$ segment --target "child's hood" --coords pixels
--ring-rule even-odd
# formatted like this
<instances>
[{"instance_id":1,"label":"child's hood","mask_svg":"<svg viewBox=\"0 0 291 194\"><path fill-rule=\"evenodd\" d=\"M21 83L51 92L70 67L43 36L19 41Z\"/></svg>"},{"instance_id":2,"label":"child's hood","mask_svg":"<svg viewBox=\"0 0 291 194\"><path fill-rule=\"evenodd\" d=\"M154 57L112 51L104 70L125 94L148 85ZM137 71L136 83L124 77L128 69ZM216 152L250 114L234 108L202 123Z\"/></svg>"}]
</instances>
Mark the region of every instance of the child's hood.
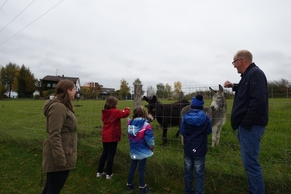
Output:
<instances>
[{"instance_id":1,"label":"child's hood","mask_svg":"<svg viewBox=\"0 0 291 194\"><path fill-rule=\"evenodd\" d=\"M117 108L112 108L110 109L106 109L102 110L102 114L104 117L108 117L111 113L112 115L113 110Z\"/></svg>"},{"instance_id":2,"label":"child's hood","mask_svg":"<svg viewBox=\"0 0 291 194\"><path fill-rule=\"evenodd\" d=\"M147 123L147 120L143 118L135 118L135 119L130 121L128 127L128 134L131 136L137 136L137 135L142 128L143 130L144 125L148 124Z\"/></svg>"},{"instance_id":3,"label":"child's hood","mask_svg":"<svg viewBox=\"0 0 291 194\"><path fill-rule=\"evenodd\" d=\"M198 110L200 111L191 111L187 114L184 117L184 122L188 124L188 125L201 126L205 121L207 116L206 115L202 110Z\"/></svg>"}]
</instances>

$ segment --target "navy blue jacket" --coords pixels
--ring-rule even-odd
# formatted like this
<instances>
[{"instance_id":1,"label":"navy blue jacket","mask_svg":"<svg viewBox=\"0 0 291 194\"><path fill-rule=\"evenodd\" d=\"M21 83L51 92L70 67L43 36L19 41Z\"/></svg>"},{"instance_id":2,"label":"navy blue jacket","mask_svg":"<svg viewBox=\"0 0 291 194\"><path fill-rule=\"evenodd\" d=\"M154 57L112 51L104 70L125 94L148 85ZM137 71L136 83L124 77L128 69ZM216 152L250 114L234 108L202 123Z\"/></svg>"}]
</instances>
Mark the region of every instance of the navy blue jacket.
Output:
<instances>
[{"instance_id":1,"label":"navy blue jacket","mask_svg":"<svg viewBox=\"0 0 291 194\"><path fill-rule=\"evenodd\" d=\"M180 132L183 136L184 140L184 154L186 155L190 155L195 157L199 157L204 156L207 152L207 135L211 134L212 130L212 125L209 117L205 114L203 110L195 109L191 109L190 111L183 116L183 120L182 120Z\"/></svg>"},{"instance_id":2,"label":"navy blue jacket","mask_svg":"<svg viewBox=\"0 0 291 194\"><path fill-rule=\"evenodd\" d=\"M263 71L259 67L252 63L241 76L241 80L240 80L239 84L234 84L233 91L235 91L235 96L233 104L232 112L231 117L231 124L234 131L240 126L246 129L250 129L252 125L266 126L268 122L268 85L266 77Z\"/></svg>"}]
</instances>

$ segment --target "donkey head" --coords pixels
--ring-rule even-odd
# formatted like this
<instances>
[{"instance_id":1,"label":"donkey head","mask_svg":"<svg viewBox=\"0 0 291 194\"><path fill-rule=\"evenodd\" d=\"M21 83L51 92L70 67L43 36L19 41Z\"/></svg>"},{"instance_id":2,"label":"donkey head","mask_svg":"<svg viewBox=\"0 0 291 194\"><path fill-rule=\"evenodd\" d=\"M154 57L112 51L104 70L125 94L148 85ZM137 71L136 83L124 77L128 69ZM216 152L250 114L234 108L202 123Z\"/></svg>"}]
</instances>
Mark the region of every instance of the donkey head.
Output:
<instances>
[{"instance_id":1,"label":"donkey head","mask_svg":"<svg viewBox=\"0 0 291 194\"><path fill-rule=\"evenodd\" d=\"M226 101L225 99L223 87L220 84L219 86L219 90L213 90L210 86L209 88L212 93L214 93L214 95L212 97L212 102L210 106L213 111L217 111L216 110L224 108L226 105Z\"/></svg>"},{"instance_id":2,"label":"donkey head","mask_svg":"<svg viewBox=\"0 0 291 194\"><path fill-rule=\"evenodd\" d=\"M148 104L144 106L147 107L148 111L148 117L150 122L151 122L155 119L156 111L158 100L156 96L154 94L153 96L148 98L149 97L143 96L143 100L144 100L149 103Z\"/></svg>"}]
</instances>

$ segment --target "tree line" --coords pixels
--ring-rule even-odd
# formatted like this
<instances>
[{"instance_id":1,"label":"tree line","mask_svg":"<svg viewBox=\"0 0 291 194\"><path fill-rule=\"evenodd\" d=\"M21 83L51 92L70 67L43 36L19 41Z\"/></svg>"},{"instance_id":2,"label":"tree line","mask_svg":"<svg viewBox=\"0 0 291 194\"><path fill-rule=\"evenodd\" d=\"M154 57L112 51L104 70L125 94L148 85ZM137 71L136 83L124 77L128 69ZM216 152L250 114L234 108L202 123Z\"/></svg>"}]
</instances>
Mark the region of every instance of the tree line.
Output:
<instances>
[{"instance_id":1,"label":"tree line","mask_svg":"<svg viewBox=\"0 0 291 194\"><path fill-rule=\"evenodd\" d=\"M13 63L8 63L5 67L1 67L0 74L0 99L3 99L5 93L8 93L7 97L10 98L11 96L11 92L14 91L18 94L18 98L33 98L33 94L37 89L40 93L40 96L44 97L42 92L47 93L47 91L41 91L42 86L41 79L36 79L30 69L22 65L21 67ZM210 90L198 90L184 96L184 92L182 89L182 85L180 81L176 81L173 88L168 84L158 83L155 88L151 86L147 87L146 91L142 91L143 95L149 96L156 95L160 99L169 99L178 100L182 98L192 99L190 98L198 93L211 97ZM269 97L272 98L287 98L291 95L290 92L291 84L287 79L281 79L276 81L268 81ZM96 84L89 82L82 86L81 85L80 95L85 99L102 99L106 97L106 94L103 95L102 91L103 85ZM142 85L142 81L138 78L133 82L132 88L129 84L124 78L120 82L120 88L109 95L117 96L120 99L133 99L134 95L135 85ZM233 93L229 91L226 91L226 97L229 98L233 97Z\"/></svg>"},{"instance_id":2,"label":"tree line","mask_svg":"<svg viewBox=\"0 0 291 194\"><path fill-rule=\"evenodd\" d=\"M6 67L1 67L0 74L0 98L4 98L4 95L7 91L9 99L11 96L11 92L13 91L17 92L18 96L18 97L23 98L32 97L32 96L36 89L37 81L35 78L33 73L31 73L30 69L26 67L23 65L20 67L14 63L10 63L5 66Z\"/></svg>"}]
</instances>

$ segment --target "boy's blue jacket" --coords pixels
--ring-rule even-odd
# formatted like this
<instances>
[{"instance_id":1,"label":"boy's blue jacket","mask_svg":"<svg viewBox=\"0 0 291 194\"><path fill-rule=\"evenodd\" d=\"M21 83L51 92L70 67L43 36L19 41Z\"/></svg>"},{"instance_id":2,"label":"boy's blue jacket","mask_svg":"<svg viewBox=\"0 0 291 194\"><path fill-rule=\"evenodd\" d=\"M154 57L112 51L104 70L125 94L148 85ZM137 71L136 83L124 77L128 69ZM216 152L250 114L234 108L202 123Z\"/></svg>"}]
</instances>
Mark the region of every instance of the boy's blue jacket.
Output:
<instances>
[{"instance_id":1,"label":"boy's blue jacket","mask_svg":"<svg viewBox=\"0 0 291 194\"><path fill-rule=\"evenodd\" d=\"M128 120L128 136L130 143L130 155L131 159L138 160L144 159L149 157L153 155L153 151L152 151L155 145L154 140L153 132L151 127L149 123L146 119L142 118L136 118L133 120Z\"/></svg>"},{"instance_id":2,"label":"boy's blue jacket","mask_svg":"<svg viewBox=\"0 0 291 194\"><path fill-rule=\"evenodd\" d=\"M184 115L182 120L180 132L183 136L184 140L184 154L186 155L190 155L195 157L199 157L204 156L207 152L207 135L211 134L212 130L212 124L209 117L205 114L203 110L195 109L191 109L189 112Z\"/></svg>"}]
</instances>

